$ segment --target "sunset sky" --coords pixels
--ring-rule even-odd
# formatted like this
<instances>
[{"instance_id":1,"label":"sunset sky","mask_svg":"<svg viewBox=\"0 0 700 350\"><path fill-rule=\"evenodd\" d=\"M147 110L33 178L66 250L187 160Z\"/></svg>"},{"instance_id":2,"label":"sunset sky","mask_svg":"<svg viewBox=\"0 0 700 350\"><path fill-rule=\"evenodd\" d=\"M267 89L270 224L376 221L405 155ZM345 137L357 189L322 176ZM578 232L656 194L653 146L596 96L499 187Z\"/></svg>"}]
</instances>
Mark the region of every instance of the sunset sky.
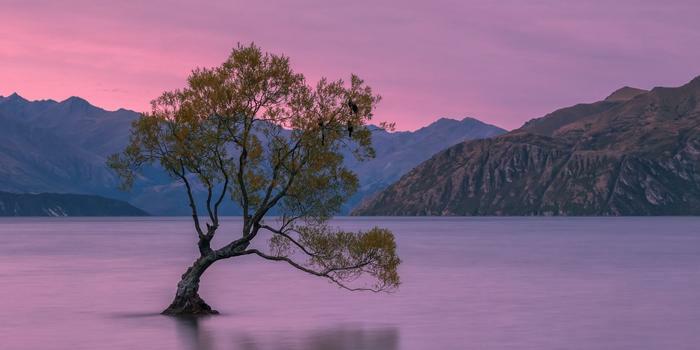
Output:
<instances>
[{"instance_id":1,"label":"sunset sky","mask_svg":"<svg viewBox=\"0 0 700 350\"><path fill-rule=\"evenodd\" d=\"M454 1L229 1L66 1L0 0L0 95L8 95L15 91L27 98L61 100L74 94L107 109L128 108L140 111L148 108L148 102L162 91L182 86L190 70L197 66L212 66L221 63L235 44L254 41L268 51L289 55L295 68L313 81L322 76L346 78L352 72L359 74L384 97L377 114L380 120L396 121L398 130L417 129L440 117L460 118L470 116L509 129L563 106L600 99L624 84L644 88L681 85L700 74L700 0L636 1L628 0L602 1L525 0Z\"/></svg>"}]
</instances>

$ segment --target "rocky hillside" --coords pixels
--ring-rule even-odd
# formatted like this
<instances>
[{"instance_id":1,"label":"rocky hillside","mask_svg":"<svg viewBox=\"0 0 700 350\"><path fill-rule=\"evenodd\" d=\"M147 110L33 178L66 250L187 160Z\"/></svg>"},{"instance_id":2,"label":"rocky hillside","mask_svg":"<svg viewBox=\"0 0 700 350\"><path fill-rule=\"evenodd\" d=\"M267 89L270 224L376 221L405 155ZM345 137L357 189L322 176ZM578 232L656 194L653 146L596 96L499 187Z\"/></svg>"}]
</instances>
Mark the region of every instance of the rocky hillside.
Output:
<instances>
[{"instance_id":1,"label":"rocky hillside","mask_svg":"<svg viewBox=\"0 0 700 350\"><path fill-rule=\"evenodd\" d=\"M52 216L56 217L61 216L145 216L149 214L125 202L92 195L60 194L52 193L30 194L20 194L4 192L0 192L0 216Z\"/></svg>"},{"instance_id":2,"label":"rocky hillside","mask_svg":"<svg viewBox=\"0 0 700 350\"><path fill-rule=\"evenodd\" d=\"M686 85L676 88L655 88L649 91L624 87L602 101L565 108L525 124L522 128L492 139L464 142L439 153L414 169L384 191L363 203L353 213L357 215L700 215L700 76Z\"/></svg>"},{"instance_id":3,"label":"rocky hillside","mask_svg":"<svg viewBox=\"0 0 700 350\"><path fill-rule=\"evenodd\" d=\"M93 194L125 200L156 215L188 215L189 211L181 183L171 179L157 169L147 169L135 183L135 188L129 193L118 191L118 180L105 164L106 157L121 150L128 140L130 123L139 116L136 112L127 110L108 111L94 106L79 97L72 97L60 102L51 100L29 101L16 94L0 98L0 185L0 191L19 192L51 192ZM428 126L413 132L387 132L379 129L375 129L374 140L377 157L372 161L359 163L350 155L346 157L349 167L357 173L360 179L360 191L349 202L344 209L346 213L363 199L385 188L411 169L437 152L465 140L489 137L506 133L503 129L469 118L457 120L443 118ZM239 215L241 210L230 204L222 210L227 215ZM195 189L200 199L205 197L204 189Z\"/></svg>"}]
</instances>

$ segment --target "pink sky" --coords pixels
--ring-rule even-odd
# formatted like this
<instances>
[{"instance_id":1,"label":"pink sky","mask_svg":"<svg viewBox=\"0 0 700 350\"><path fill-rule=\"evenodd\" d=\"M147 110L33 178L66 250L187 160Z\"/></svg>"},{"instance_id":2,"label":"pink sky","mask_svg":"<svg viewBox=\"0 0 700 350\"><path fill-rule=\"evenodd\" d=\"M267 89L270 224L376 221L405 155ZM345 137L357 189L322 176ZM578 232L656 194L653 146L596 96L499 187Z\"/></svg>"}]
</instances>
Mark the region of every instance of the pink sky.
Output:
<instances>
[{"instance_id":1,"label":"pink sky","mask_svg":"<svg viewBox=\"0 0 700 350\"><path fill-rule=\"evenodd\" d=\"M179 1L167 0L131 1L66 1L0 0L0 96L16 92L30 99L62 99L76 94L107 110L123 107L140 111L146 109L150 100L165 90L181 87L192 67L219 65L237 42L256 42L266 50L291 56L294 67L313 81L321 76L346 77L351 71L360 75L384 97L377 114L378 119L396 121L399 130L417 129L441 117L460 118L470 116L509 129L519 127L523 122L563 106L600 99L624 84L644 88L681 85L700 73L700 1L566 0L402 1Z\"/></svg>"}]
</instances>

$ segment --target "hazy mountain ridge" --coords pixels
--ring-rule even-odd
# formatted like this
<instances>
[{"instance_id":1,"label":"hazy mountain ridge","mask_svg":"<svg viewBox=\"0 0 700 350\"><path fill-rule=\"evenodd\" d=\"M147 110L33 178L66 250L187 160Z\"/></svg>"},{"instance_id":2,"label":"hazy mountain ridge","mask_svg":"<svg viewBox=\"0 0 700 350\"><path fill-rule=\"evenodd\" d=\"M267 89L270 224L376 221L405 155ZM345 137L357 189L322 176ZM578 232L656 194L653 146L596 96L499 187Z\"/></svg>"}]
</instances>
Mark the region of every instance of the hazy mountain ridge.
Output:
<instances>
[{"instance_id":1,"label":"hazy mountain ridge","mask_svg":"<svg viewBox=\"0 0 700 350\"><path fill-rule=\"evenodd\" d=\"M93 195L62 194L52 193L30 194L21 194L4 192L0 192L0 216L52 216L56 217L61 216L146 216L149 214L125 202Z\"/></svg>"},{"instance_id":2,"label":"hazy mountain ridge","mask_svg":"<svg viewBox=\"0 0 700 350\"><path fill-rule=\"evenodd\" d=\"M398 132L392 133L376 128L373 134L373 144L376 151L376 158L360 163L349 154L345 156L347 166L360 176L361 186L357 194L350 199L344 206L346 214L365 198L387 187L413 168L436 153L462 141L487 138L503 134L505 130L472 118L465 118L460 120L441 118L431 124L412 132Z\"/></svg>"},{"instance_id":3,"label":"hazy mountain ridge","mask_svg":"<svg viewBox=\"0 0 700 350\"><path fill-rule=\"evenodd\" d=\"M127 110L108 111L94 106L82 98L72 97L60 102L51 100L29 101L16 94L0 98L0 158L0 191L19 192L52 192L94 194L125 200L153 214L160 215L189 215L181 184L156 169L146 169L132 191L127 193L118 190L118 179L105 165L106 157L121 150L128 142L130 123L140 115L136 112ZM359 174L361 186L358 194L354 196L344 208L346 213L364 198L386 187L412 168L438 151L465 140L495 136L504 133L503 129L469 118L460 121L444 118L414 132L387 132L377 128L374 132L374 141L377 157L369 162L357 162L350 154L346 156L347 165ZM231 204L222 211L229 215L241 213Z\"/></svg>"},{"instance_id":4,"label":"hazy mountain ridge","mask_svg":"<svg viewBox=\"0 0 700 350\"><path fill-rule=\"evenodd\" d=\"M529 122L519 129L493 139L465 142L441 152L414 169L384 191L363 203L353 213L358 215L700 215L700 77L679 88L655 88L648 92L639 89L623 88L604 101L564 108Z\"/></svg>"},{"instance_id":5,"label":"hazy mountain ridge","mask_svg":"<svg viewBox=\"0 0 700 350\"><path fill-rule=\"evenodd\" d=\"M14 94L6 98L0 100L0 135L4 141L0 143L2 161L0 171L8 171L8 160L13 160L15 172L8 174L2 173L0 179L0 188L17 192L64 192L93 193L114 196L120 195L114 186L118 184L117 178L105 167L105 157L119 150L128 139L128 133L124 133L138 114L134 112L123 110L112 112L92 106L84 100L74 97L61 102L46 100L30 102Z\"/></svg>"}]
</instances>

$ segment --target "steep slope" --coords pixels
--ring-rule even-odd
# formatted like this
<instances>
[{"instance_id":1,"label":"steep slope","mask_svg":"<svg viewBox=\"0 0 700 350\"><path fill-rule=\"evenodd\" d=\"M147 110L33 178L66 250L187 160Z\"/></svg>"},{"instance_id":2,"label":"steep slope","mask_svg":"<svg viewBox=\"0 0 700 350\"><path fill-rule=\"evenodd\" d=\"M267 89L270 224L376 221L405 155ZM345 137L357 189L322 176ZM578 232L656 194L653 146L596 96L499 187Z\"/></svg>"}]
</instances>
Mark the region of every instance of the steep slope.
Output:
<instances>
[{"instance_id":1,"label":"steep slope","mask_svg":"<svg viewBox=\"0 0 700 350\"><path fill-rule=\"evenodd\" d=\"M72 97L60 102L48 100L30 102L16 94L0 98L0 190L15 192L53 192L95 194L125 200L156 215L189 215L188 208L183 197L182 185L156 169L147 169L131 192L125 193L118 190L118 180L105 165L106 158L111 154L119 151L127 144L131 122L139 116L136 112L126 110L108 111L101 109L78 97ZM351 199L344 209L346 213L364 198L383 189L409 170L439 151L465 140L488 137L506 133L503 129L469 118L459 121L445 118L414 132L386 132L377 128L374 135L374 141L377 158L368 162L357 162L349 153L346 157L348 166L359 175L361 186L359 193ZM231 205L222 210L227 215L241 214L235 206ZM200 190L199 197L204 197L204 192Z\"/></svg>"},{"instance_id":2,"label":"steep slope","mask_svg":"<svg viewBox=\"0 0 700 350\"><path fill-rule=\"evenodd\" d=\"M60 194L52 193L30 194L21 194L4 192L0 192L0 216L145 216L149 214L125 202L92 195Z\"/></svg>"},{"instance_id":3,"label":"steep slope","mask_svg":"<svg viewBox=\"0 0 700 350\"><path fill-rule=\"evenodd\" d=\"M649 92L637 90L605 101L563 109L525 124L522 128L493 139L464 142L438 154L414 169L386 190L365 202L353 212L357 215L699 215L700 208L700 77L679 88L656 88Z\"/></svg>"}]
</instances>

